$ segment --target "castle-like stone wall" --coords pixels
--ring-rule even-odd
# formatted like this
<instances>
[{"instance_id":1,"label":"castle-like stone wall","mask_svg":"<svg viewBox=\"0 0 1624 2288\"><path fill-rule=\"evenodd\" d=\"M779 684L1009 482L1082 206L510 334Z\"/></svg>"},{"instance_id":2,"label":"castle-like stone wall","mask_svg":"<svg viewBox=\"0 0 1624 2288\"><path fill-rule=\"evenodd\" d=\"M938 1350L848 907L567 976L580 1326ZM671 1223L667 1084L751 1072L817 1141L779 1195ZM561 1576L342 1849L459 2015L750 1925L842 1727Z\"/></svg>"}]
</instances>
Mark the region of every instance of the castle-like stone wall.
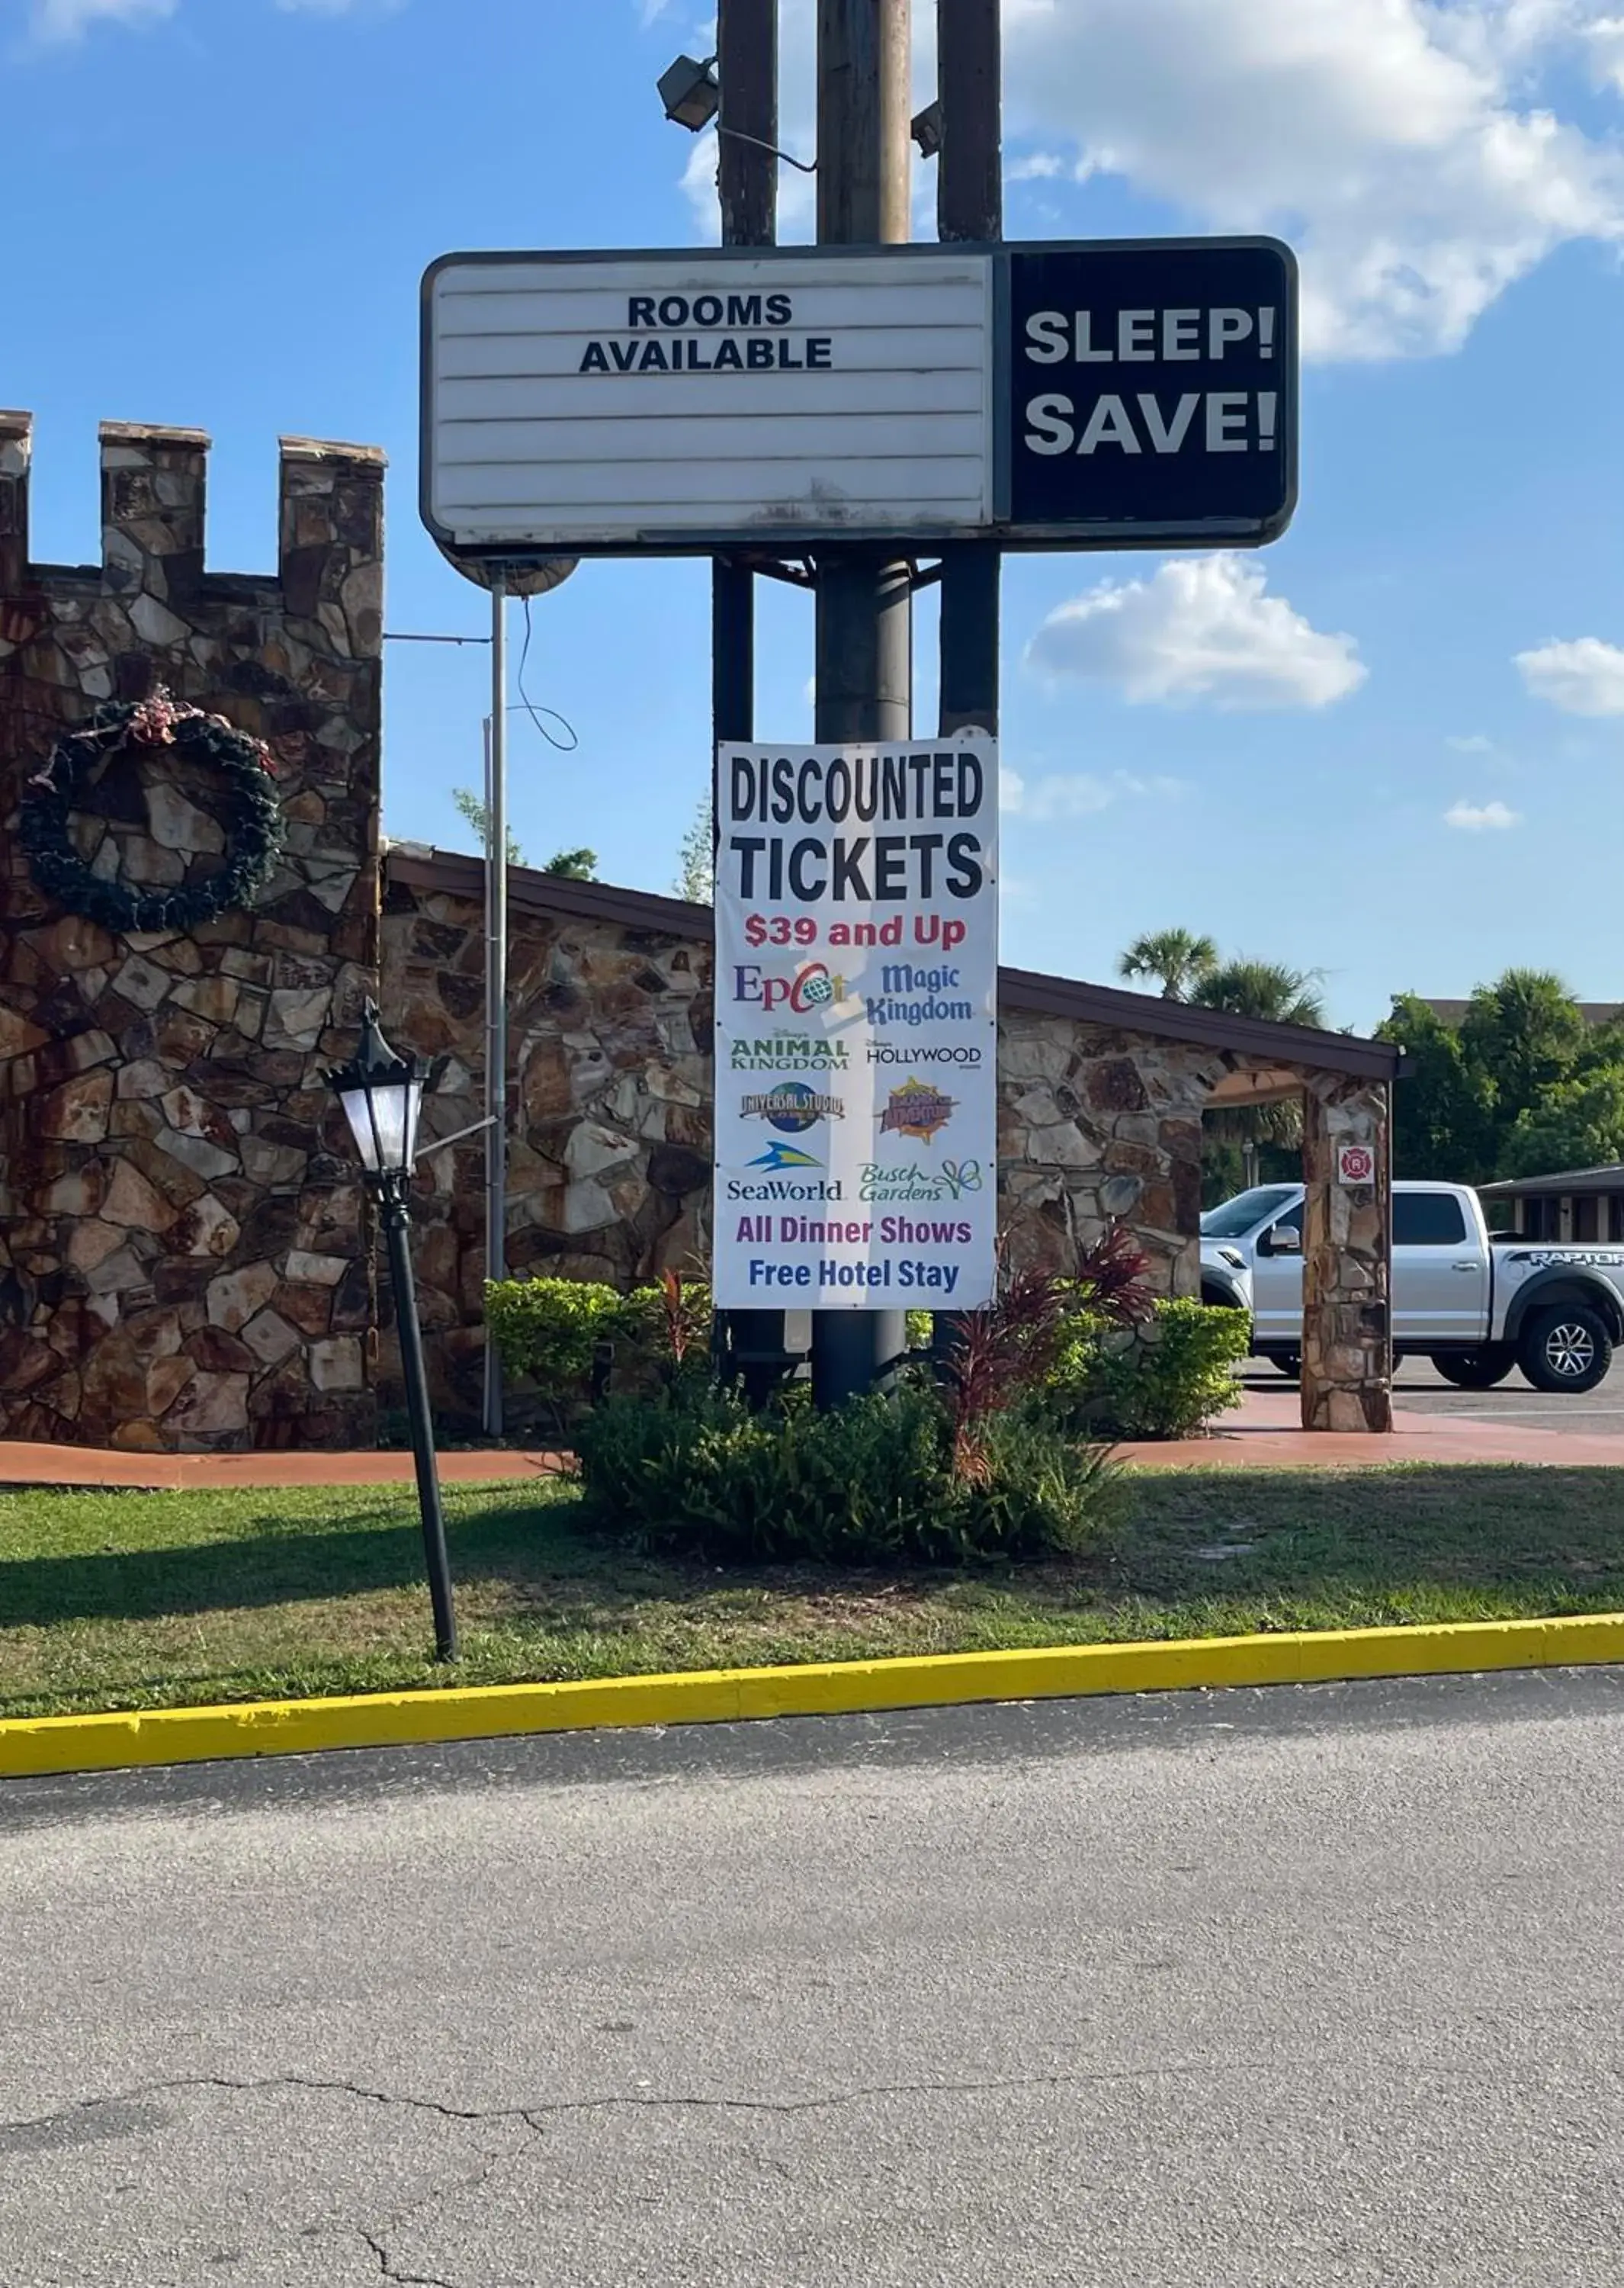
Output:
<instances>
[{"instance_id":1,"label":"castle-like stone wall","mask_svg":"<svg viewBox=\"0 0 1624 2288\"><path fill-rule=\"evenodd\" d=\"M107 425L101 431L102 555L91 568L34 565L28 556L29 418L0 413L0 1434L154 1450L365 1443L374 1435L375 1283L362 1198L320 1073L353 1045L361 1001L376 981L384 460L376 449L284 439L281 455L279 568L274 577L222 576L204 569L207 437L193 431ZM102 699L139 699L160 684L267 742L287 836L279 870L250 910L231 911L194 931L115 937L40 892L16 838L23 782ZM167 748L110 763L73 831L87 864L138 886L178 885L218 863L218 792Z\"/></svg>"}]
</instances>

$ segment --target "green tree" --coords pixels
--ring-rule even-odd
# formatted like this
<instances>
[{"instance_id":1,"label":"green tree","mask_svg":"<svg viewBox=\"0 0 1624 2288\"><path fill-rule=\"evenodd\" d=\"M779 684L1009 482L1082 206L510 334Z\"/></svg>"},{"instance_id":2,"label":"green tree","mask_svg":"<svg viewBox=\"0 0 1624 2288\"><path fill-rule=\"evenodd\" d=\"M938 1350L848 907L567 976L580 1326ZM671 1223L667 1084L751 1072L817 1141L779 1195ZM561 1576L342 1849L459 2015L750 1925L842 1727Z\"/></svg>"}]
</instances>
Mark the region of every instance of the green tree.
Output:
<instances>
[{"instance_id":1,"label":"green tree","mask_svg":"<svg viewBox=\"0 0 1624 2288\"><path fill-rule=\"evenodd\" d=\"M1244 1017L1312 1028L1323 1028L1327 1021L1316 975L1282 965L1248 959L1237 959L1211 967L1189 997L1194 1005ZM1208 1114L1204 1130L1209 1140L1204 1190L1221 1198L1235 1187L1227 1181L1235 1149L1240 1149L1244 1182L1253 1184L1262 1177L1264 1150L1295 1155L1301 1148L1303 1128L1301 1097L1296 1093L1272 1103L1216 1108Z\"/></svg>"},{"instance_id":2,"label":"green tree","mask_svg":"<svg viewBox=\"0 0 1624 2288\"><path fill-rule=\"evenodd\" d=\"M487 850L490 838L490 812L487 805L470 789L458 787L452 790L452 799L456 808L478 835L482 854ZM524 853L510 829L506 836L508 865L521 866L526 863Z\"/></svg>"},{"instance_id":3,"label":"green tree","mask_svg":"<svg viewBox=\"0 0 1624 2288\"><path fill-rule=\"evenodd\" d=\"M1558 1138L1574 1139L1595 1124L1573 1120L1564 1089L1612 1066L1624 1067L1624 1037L1616 1029L1591 1030L1561 979L1549 973L1512 967L1495 981L1476 987L1459 1025L1449 1025L1416 996L1398 995L1379 1033L1405 1048L1409 1069L1395 1096L1395 1172L1479 1184L1503 1173L1538 1173L1530 1155L1549 1151L1548 1171L1578 1164L1558 1153ZM1560 1097L1563 1115L1548 1124L1543 1116Z\"/></svg>"},{"instance_id":4,"label":"green tree","mask_svg":"<svg viewBox=\"0 0 1624 2288\"><path fill-rule=\"evenodd\" d=\"M558 851L540 869L545 874L558 878L590 881L597 880L598 854L593 849L583 847Z\"/></svg>"},{"instance_id":5,"label":"green tree","mask_svg":"<svg viewBox=\"0 0 1624 2288\"><path fill-rule=\"evenodd\" d=\"M1192 998L1192 990L1216 970L1219 959L1213 939L1176 927L1142 934L1118 957L1118 974L1129 981L1153 978L1160 983L1161 997L1176 1001Z\"/></svg>"},{"instance_id":6,"label":"green tree","mask_svg":"<svg viewBox=\"0 0 1624 2288\"><path fill-rule=\"evenodd\" d=\"M1525 1108L1502 1140L1498 1172L1509 1177L1538 1175L1624 1162L1624 1064L1610 1064L1554 1084L1537 1106Z\"/></svg>"},{"instance_id":7,"label":"green tree","mask_svg":"<svg viewBox=\"0 0 1624 2288\"><path fill-rule=\"evenodd\" d=\"M1194 1005L1244 1017L1323 1029L1327 1022L1317 973L1295 971L1287 965L1248 959L1237 959L1212 966L1186 997Z\"/></svg>"},{"instance_id":8,"label":"green tree","mask_svg":"<svg viewBox=\"0 0 1624 2288\"><path fill-rule=\"evenodd\" d=\"M673 886L676 895L691 902L709 905L714 899L714 835L712 798L708 795L702 798L679 846L678 873Z\"/></svg>"},{"instance_id":9,"label":"green tree","mask_svg":"<svg viewBox=\"0 0 1624 2288\"><path fill-rule=\"evenodd\" d=\"M1492 985L1476 988L1460 1027L1466 1061L1493 1083L1500 1127L1506 1131L1523 1110L1535 1108L1555 1084L1568 1077L1588 1045L1588 1029L1581 1012L1562 981L1551 973L1511 967Z\"/></svg>"},{"instance_id":10,"label":"green tree","mask_svg":"<svg viewBox=\"0 0 1624 2288\"><path fill-rule=\"evenodd\" d=\"M1395 996L1390 1014L1377 1029L1378 1037L1400 1045L1406 1058L1406 1074L1395 1091L1393 1119L1394 1173L1398 1176L1472 1183L1488 1180L1495 1168L1498 1147L1493 1083L1468 1056L1459 1028L1448 1023L1417 996Z\"/></svg>"}]
</instances>

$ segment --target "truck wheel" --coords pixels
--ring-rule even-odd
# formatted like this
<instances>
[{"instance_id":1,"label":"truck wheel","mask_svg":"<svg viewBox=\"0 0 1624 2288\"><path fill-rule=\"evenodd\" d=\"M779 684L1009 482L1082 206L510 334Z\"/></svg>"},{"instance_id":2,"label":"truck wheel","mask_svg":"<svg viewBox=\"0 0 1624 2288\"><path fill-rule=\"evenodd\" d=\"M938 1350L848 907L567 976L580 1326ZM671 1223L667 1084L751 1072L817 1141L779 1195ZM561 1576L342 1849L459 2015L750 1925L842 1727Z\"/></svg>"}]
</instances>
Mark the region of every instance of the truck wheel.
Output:
<instances>
[{"instance_id":1,"label":"truck wheel","mask_svg":"<svg viewBox=\"0 0 1624 2288\"><path fill-rule=\"evenodd\" d=\"M1524 1329L1517 1347L1517 1362L1528 1381L1540 1391L1580 1394L1594 1389L1609 1373L1614 1346L1606 1323L1597 1311L1585 1304L1567 1303L1533 1315Z\"/></svg>"},{"instance_id":2,"label":"truck wheel","mask_svg":"<svg viewBox=\"0 0 1624 2288\"><path fill-rule=\"evenodd\" d=\"M1487 1390L1504 1381L1517 1362L1511 1347L1497 1345L1476 1350L1432 1354L1431 1362L1440 1375L1450 1383L1465 1390Z\"/></svg>"}]
</instances>

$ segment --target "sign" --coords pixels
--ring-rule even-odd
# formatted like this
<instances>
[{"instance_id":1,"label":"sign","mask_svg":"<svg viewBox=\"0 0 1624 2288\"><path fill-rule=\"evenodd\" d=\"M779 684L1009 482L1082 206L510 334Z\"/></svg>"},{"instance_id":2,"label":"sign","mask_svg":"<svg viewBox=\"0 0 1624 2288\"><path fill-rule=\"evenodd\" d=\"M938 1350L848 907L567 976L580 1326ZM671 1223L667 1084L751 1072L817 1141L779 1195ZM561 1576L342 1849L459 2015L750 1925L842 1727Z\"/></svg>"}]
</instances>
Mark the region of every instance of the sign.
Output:
<instances>
[{"instance_id":1,"label":"sign","mask_svg":"<svg viewBox=\"0 0 1624 2288\"><path fill-rule=\"evenodd\" d=\"M995 742L967 734L950 740L892 746L721 744L717 762L714 1299L719 1308L982 1308L994 1297L996 1191L997 771Z\"/></svg>"},{"instance_id":2,"label":"sign","mask_svg":"<svg viewBox=\"0 0 1624 2288\"><path fill-rule=\"evenodd\" d=\"M1337 1182L1345 1187L1368 1187L1375 1182L1375 1156L1370 1147L1354 1144L1340 1146L1337 1150Z\"/></svg>"},{"instance_id":3,"label":"sign","mask_svg":"<svg viewBox=\"0 0 1624 2288\"><path fill-rule=\"evenodd\" d=\"M471 553L689 552L749 540L976 531L992 516L992 273L984 252L830 250L641 254L448 257L431 268L424 284L424 520L445 547Z\"/></svg>"},{"instance_id":4,"label":"sign","mask_svg":"<svg viewBox=\"0 0 1624 2288\"><path fill-rule=\"evenodd\" d=\"M1008 512L1014 526L1068 545L1262 543L1278 536L1288 522L1295 498L1295 272L1290 251L1274 241L1263 240L1013 250L1009 254L1007 403L1010 459Z\"/></svg>"},{"instance_id":5,"label":"sign","mask_svg":"<svg viewBox=\"0 0 1624 2288\"><path fill-rule=\"evenodd\" d=\"M1001 249L918 247L451 255L432 265L424 282L421 512L430 532L455 561L811 547L834 539L917 549L958 538L994 539L1003 548L1259 544L1284 531L1295 500L1296 273L1289 250L1270 238L1042 243Z\"/></svg>"}]
</instances>

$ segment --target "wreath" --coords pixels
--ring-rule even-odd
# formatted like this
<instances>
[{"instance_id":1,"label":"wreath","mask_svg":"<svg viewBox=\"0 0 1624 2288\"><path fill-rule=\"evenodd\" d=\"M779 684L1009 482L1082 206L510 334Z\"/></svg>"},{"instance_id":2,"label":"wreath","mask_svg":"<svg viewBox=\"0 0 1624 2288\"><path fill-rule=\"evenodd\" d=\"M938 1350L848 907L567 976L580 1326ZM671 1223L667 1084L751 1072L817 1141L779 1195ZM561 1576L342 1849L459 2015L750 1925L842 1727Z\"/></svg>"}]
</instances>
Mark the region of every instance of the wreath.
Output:
<instances>
[{"instance_id":1,"label":"wreath","mask_svg":"<svg viewBox=\"0 0 1624 2288\"><path fill-rule=\"evenodd\" d=\"M93 920L116 934L168 930L190 931L232 908L249 904L271 877L282 845L282 822L265 743L234 727L227 719L177 701L162 688L139 703L107 702L98 708L89 726L61 739L45 767L28 783L20 821L20 839L36 884L68 910ZM169 748L218 772L225 783L226 862L215 874L183 886L142 890L94 875L74 846L68 822L96 766L127 745Z\"/></svg>"}]
</instances>

